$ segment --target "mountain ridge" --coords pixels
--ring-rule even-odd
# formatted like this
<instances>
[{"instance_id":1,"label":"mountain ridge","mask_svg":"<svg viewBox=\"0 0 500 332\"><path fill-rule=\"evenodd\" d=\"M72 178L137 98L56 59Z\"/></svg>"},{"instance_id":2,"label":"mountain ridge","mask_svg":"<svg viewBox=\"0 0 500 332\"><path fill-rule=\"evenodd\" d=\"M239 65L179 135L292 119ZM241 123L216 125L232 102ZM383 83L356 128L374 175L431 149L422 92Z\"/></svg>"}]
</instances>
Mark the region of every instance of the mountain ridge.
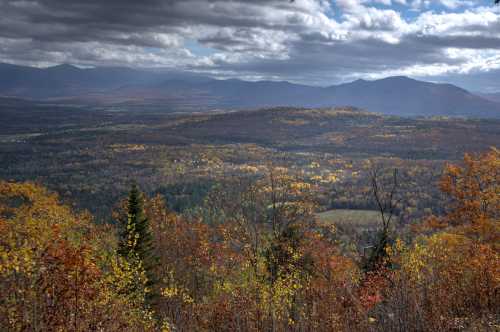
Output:
<instances>
[{"instance_id":1,"label":"mountain ridge","mask_svg":"<svg viewBox=\"0 0 500 332\"><path fill-rule=\"evenodd\" d=\"M464 89L448 83L434 83L416 80L405 76L386 77L378 80L367 80L359 79L351 82L323 87L312 86L292 83L287 81L246 81L238 79L221 80L200 75L178 71L155 71L118 67L79 68L70 64L62 64L42 69L38 68L0 63L0 96L30 99L55 102L62 101L70 101L81 104L108 106L118 105L138 107L148 105L183 110L236 109L250 109L281 106L298 107L327 107L352 106L378 113L403 116L452 116L500 118L500 101L494 98L474 94Z\"/></svg>"}]
</instances>

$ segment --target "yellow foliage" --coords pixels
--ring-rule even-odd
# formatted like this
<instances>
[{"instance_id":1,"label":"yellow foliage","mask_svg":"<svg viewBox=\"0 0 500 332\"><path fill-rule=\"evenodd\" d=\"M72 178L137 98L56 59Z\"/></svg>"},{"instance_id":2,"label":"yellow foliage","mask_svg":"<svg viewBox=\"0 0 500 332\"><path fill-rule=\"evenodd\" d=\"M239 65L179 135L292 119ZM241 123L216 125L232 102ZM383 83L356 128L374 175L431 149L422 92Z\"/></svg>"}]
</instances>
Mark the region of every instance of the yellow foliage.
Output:
<instances>
[{"instance_id":1,"label":"yellow foliage","mask_svg":"<svg viewBox=\"0 0 500 332\"><path fill-rule=\"evenodd\" d=\"M488 152L478 155L465 154L464 159L464 166L452 165L447 165L440 185L443 192L447 194L452 200L449 213L444 218L440 218L440 222L457 228L456 230L480 240L492 243L497 242L500 238L500 151L492 147Z\"/></svg>"},{"instance_id":2,"label":"yellow foliage","mask_svg":"<svg viewBox=\"0 0 500 332\"><path fill-rule=\"evenodd\" d=\"M104 229L98 230L87 213L75 214L70 208L59 203L57 196L38 185L31 183L16 183L0 182L0 304L0 329L11 331L37 330L56 331L87 331L98 325L101 330L112 331L153 329L155 322L151 313L139 297L126 297L121 290L142 278L130 268L115 260L113 253L108 250L114 246L108 238L109 231Z\"/></svg>"}]
</instances>

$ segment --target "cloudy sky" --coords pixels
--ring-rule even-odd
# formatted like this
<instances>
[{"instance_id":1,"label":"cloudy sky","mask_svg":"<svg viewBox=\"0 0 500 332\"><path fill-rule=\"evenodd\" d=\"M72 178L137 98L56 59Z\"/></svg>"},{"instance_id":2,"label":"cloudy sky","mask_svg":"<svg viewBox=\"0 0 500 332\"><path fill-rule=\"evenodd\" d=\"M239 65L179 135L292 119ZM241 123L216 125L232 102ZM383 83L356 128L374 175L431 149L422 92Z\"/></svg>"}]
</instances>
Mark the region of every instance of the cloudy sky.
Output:
<instances>
[{"instance_id":1,"label":"cloudy sky","mask_svg":"<svg viewBox=\"0 0 500 332\"><path fill-rule=\"evenodd\" d=\"M296 0L292 2L284 0L18 0L0 0L0 62L45 66L67 63L83 66L123 66L179 69L205 73L218 77L237 77L245 79L273 79L320 85L328 85L360 78L371 79L394 75L406 75L431 81L448 81L476 91L500 91L500 6L493 6L492 0Z\"/></svg>"}]
</instances>

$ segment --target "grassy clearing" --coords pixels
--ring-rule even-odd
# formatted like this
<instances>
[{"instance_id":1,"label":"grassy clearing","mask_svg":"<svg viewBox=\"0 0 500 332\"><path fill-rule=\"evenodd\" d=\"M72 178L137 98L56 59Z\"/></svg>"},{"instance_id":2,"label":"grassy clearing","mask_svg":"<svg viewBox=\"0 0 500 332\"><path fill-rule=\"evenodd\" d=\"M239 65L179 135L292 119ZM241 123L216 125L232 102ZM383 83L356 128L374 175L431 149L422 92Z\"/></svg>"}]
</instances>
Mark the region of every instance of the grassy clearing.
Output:
<instances>
[{"instance_id":1,"label":"grassy clearing","mask_svg":"<svg viewBox=\"0 0 500 332\"><path fill-rule=\"evenodd\" d=\"M338 209L330 210L323 212L317 214L318 219L321 223L330 224L332 223L338 225L344 224L348 224L352 226L357 226L367 228L375 227L380 220L380 216L378 211L370 210L360 210Z\"/></svg>"}]
</instances>

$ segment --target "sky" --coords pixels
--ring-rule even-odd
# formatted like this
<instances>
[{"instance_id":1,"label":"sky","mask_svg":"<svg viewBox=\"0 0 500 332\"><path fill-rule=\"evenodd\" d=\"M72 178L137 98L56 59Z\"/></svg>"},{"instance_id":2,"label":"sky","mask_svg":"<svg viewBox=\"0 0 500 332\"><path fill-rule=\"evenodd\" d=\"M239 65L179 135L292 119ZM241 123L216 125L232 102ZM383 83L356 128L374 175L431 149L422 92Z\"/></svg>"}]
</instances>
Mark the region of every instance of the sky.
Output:
<instances>
[{"instance_id":1,"label":"sky","mask_svg":"<svg viewBox=\"0 0 500 332\"><path fill-rule=\"evenodd\" d=\"M304 84L325 86L360 79L373 79L397 75L404 75L429 81L453 83L476 92L489 92L500 91L500 6L494 6L492 0L227 0L0 0L0 62L42 67L65 63L86 67L101 66L124 66L138 68L164 68L201 73L219 78L237 78L249 80L283 80Z\"/></svg>"}]
</instances>

